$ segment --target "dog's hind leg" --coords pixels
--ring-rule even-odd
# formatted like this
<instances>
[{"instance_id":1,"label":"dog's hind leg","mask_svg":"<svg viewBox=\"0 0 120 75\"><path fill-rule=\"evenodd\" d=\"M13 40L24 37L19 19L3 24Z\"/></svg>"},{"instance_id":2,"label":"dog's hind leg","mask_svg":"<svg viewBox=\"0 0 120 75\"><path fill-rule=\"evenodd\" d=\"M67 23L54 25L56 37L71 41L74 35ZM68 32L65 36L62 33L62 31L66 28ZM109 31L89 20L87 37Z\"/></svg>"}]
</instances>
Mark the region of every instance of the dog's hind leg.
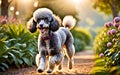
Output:
<instances>
[{"instance_id":1,"label":"dog's hind leg","mask_svg":"<svg viewBox=\"0 0 120 75\"><path fill-rule=\"evenodd\" d=\"M66 42L66 48L65 52L67 57L68 57L68 65L69 69L72 69L74 63L74 59L73 58L75 53L75 49L73 44L69 42Z\"/></svg>"},{"instance_id":2,"label":"dog's hind leg","mask_svg":"<svg viewBox=\"0 0 120 75\"><path fill-rule=\"evenodd\" d=\"M64 56L63 57L61 62L58 66L58 70L61 70L63 66Z\"/></svg>"},{"instance_id":3,"label":"dog's hind leg","mask_svg":"<svg viewBox=\"0 0 120 75\"><path fill-rule=\"evenodd\" d=\"M61 62L63 57L62 53L58 53L60 54L57 54L53 56L52 55L49 61L49 67L47 73L51 73L55 67L55 65L59 65Z\"/></svg>"}]
</instances>

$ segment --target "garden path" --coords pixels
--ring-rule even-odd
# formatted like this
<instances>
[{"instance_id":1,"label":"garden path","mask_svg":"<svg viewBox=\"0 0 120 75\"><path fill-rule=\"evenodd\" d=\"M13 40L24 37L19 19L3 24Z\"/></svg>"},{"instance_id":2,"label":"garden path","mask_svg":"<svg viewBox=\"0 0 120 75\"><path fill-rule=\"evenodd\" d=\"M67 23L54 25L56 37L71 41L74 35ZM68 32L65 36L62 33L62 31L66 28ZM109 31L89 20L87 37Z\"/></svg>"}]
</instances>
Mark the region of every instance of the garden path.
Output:
<instances>
[{"instance_id":1,"label":"garden path","mask_svg":"<svg viewBox=\"0 0 120 75\"><path fill-rule=\"evenodd\" d=\"M70 72L67 68L67 59L65 59L64 63L63 67L64 66L62 71L61 72L55 71L57 72L53 72L53 74L81 74L81 75L85 74L89 74L94 65L94 54L92 50L83 50L85 51L77 52L75 55L75 60L74 64L75 62L73 70L70 70ZM19 69L10 68L10 69L2 74L0 74L1 75L42 75L36 71L37 66L36 68L36 66L31 66L33 67L30 67ZM47 74L45 72L41 74Z\"/></svg>"}]
</instances>

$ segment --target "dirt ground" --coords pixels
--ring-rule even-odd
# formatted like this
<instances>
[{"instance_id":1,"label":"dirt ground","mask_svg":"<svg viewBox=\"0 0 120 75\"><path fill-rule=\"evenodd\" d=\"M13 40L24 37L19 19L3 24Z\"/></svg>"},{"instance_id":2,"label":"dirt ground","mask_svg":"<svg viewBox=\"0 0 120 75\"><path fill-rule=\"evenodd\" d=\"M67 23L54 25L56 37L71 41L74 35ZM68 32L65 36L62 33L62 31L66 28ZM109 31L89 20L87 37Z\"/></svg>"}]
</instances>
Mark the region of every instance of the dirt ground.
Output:
<instances>
[{"instance_id":1,"label":"dirt ground","mask_svg":"<svg viewBox=\"0 0 120 75\"><path fill-rule=\"evenodd\" d=\"M75 55L75 60L74 58L75 63L74 61L74 66L72 70L68 70L67 65L67 60L66 58L64 62L63 69L60 71L55 71L52 73L49 74L60 74L58 75L65 74L72 74L81 75L85 74L85 75L90 73L90 72L94 65L94 54L92 50L84 50L86 51L77 52ZM33 66L31 67L17 69L15 68L11 68L5 72L0 73L0 75L35 75L48 74L46 72L40 73L39 73L36 71L37 67L35 66Z\"/></svg>"}]
</instances>

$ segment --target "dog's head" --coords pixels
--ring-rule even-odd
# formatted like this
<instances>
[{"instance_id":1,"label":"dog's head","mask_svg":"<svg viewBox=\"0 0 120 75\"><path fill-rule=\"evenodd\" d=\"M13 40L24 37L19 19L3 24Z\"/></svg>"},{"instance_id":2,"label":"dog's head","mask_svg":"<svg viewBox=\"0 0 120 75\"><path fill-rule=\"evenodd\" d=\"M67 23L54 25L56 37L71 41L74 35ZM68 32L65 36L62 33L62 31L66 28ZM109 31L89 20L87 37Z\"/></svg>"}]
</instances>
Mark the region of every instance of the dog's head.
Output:
<instances>
[{"instance_id":1,"label":"dog's head","mask_svg":"<svg viewBox=\"0 0 120 75\"><path fill-rule=\"evenodd\" d=\"M49 31L53 31L53 32L58 30L60 25L60 19L54 15L52 11L50 9L44 8L39 8L41 9L37 9L33 14L33 18L28 22L28 29L31 30L29 31L33 33L34 32L38 29L40 29L41 33L47 33Z\"/></svg>"}]
</instances>

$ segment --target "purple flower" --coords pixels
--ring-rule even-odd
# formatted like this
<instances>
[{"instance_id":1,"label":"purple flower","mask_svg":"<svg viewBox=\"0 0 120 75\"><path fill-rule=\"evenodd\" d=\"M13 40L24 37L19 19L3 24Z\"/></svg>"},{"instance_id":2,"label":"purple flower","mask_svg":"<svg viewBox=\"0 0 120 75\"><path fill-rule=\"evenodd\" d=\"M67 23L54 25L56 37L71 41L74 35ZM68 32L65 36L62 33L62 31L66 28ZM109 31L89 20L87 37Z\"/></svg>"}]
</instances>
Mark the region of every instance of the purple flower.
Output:
<instances>
[{"instance_id":1,"label":"purple flower","mask_svg":"<svg viewBox=\"0 0 120 75\"><path fill-rule=\"evenodd\" d=\"M3 25L7 23L7 19L2 19L1 22L2 26Z\"/></svg>"},{"instance_id":2,"label":"purple flower","mask_svg":"<svg viewBox=\"0 0 120 75\"><path fill-rule=\"evenodd\" d=\"M110 43L109 41L107 44L107 47L111 47L112 45L111 41Z\"/></svg>"},{"instance_id":3,"label":"purple flower","mask_svg":"<svg viewBox=\"0 0 120 75\"><path fill-rule=\"evenodd\" d=\"M106 22L104 26L108 28L109 27L113 25L112 22L107 22L107 24Z\"/></svg>"},{"instance_id":4,"label":"purple flower","mask_svg":"<svg viewBox=\"0 0 120 75\"><path fill-rule=\"evenodd\" d=\"M109 30L108 33L108 35L112 35L111 30Z\"/></svg>"},{"instance_id":5,"label":"purple flower","mask_svg":"<svg viewBox=\"0 0 120 75\"><path fill-rule=\"evenodd\" d=\"M120 31L120 25L118 28L118 31Z\"/></svg>"},{"instance_id":6,"label":"purple flower","mask_svg":"<svg viewBox=\"0 0 120 75\"><path fill-rule=\"evenodd\" d=\"M118 23L114 23L113 25L114 27L118 27L120 25Z\"/></svg>"},{"instance_id":7,"label":"purple flower","mask_svg":"<svg viewBox=\"0 0 120 75\"><path fill-rule=\"evenodd\" d=\"M115 17L114 20L115 23L118 23L120 21L120 17Z\"/></svg>"},{"instance_id":8,"label":"purple flower","mask_svg":"<svg viewBox=\"0 0 120 75\"><path fill-rule=\"evenodd\" d=\"M101 52L99 56L102 58L104 57L104 54L102 53Z\"/></svg>"},{"instance_id":9,"label":"purple flower","mask_svg":"<svg viewBox=\"0 0 120 75\"><path fill-rule=\"evenodd\" d=\"M107 23L104 24L104 25L107 29L109 27Z\"/></svg>"},{"instance_id":10,"label":"purple flower","mask_svg":"<svg viewBox=\"0 0 120 75\"><path fill-rule=\"evenodd\" d=\"M115 34L116 32L115 28L114 30L113 28L111 31L111 34Z\"/></svg>"},{"instance_id":11,"label":"purple flower","mask_svg":"<svg viewBox=\"0 0 120 75\"><path fill-rule=\"evenodd\" d=\"M112 22L108 22L108 25L111 26L114 24Z\"/></svg>"}]
</instances>

